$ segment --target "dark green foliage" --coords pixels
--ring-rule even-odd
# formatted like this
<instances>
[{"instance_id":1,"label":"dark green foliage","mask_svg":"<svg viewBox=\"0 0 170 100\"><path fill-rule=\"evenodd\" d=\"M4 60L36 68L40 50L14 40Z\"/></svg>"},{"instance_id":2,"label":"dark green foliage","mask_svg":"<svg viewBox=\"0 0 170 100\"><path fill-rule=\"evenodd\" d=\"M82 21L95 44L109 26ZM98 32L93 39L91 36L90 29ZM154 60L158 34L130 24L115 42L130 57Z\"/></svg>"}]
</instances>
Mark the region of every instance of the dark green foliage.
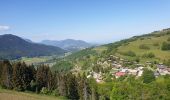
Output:
<instances>
[{"instance_id":1,"label":"dark green foliage","mask_svg":"<svg viewBox=\"0 0 170 100\"><path fill-rule=\"evenodd\" d=\"M150 49L147 45L143 44L142 43L139 47L140 49L149 50Z\"/></svg>"},{"instance_id":2,"label":"dark green foliage","mask_svg":"<svg viewBox=\"0 0 170 100\"><path fill-rule=\"evenodd\" d=\"M52 83L51 76L52 78L51 72L48 66L42 65L38 67L37 70L36 77L36 81L37 85L36 92L40 92L40 91L43 87L47 87L49 91L51 88L51 81Z\"/></svg>"},{"instance_id":3,"label":"dark green foliage","mask_svg":"<svg viewBox=\"0 0 170 100\"><path fill-rule=\"evenodd\" d=\"M149 83L153 81L155 81L155 79L154 72L150 70L146 69L145 68L142 76L143 82L144 83Z\"/></svg>"},{"instance_id":4,"label":"dark green foliage","mask_svg":"<svg viewBox=\"0 0 170 100\"><path fill-rule=\"evenodd\" d=\"M170 43L164 42L162 44L162 48L161 46L162 50L170 50Z\"/></svg>"},{"instance_id":5,"label":"dark green foliage","mask_svg":"<svg viewBox=\"0 0 170 100\"><path fill-rule=\"evenodd\" d=\"M31 86L30 84L32 80L35 80L35 72L36 74L34 67L35 66L27 66L24 62L22 63L18 62L14 64L13 65L13 76L12 80L13 78L13 83L14 89L19 90L17 91L31 90Z\"/></svg>"},{"instance_id":6,"label":"dark green foliage","mask_svg":"<svg viewBox=\"0 0 170 100\"><path fill-rule=\"evenodd\" d=\"M68 74L67 76L68 78L67 83L68 81L67 85L68 83L68 98L75 100L78 100L79 99L78 88L78 84L75 76L71 74Z\"/></svg>"},{"instance_id":7,"label":"dark green foliage","mask_svg":"<svg viewBox=\"0 0 170 100\"><path fill-rule=\"evenodd\" d=\"M7 60L5 60L1 62L2 67L1 65L2 70L1 68L1 72L0 75L1 73L1 78L0 83L1 81L1 86L8 89L12 89L13 88L12 84L13 86L12 81L12 67L9 61Z\"/></svg>"},{"instance_id":8,"label":"dark green foliage","mask_svg":"<svg viewBox=\"0 0 170 100\"><path fill-rule=\"evenodd\" d=\"M78 74L78 78L77 78L79 83L78 86L78 91L80 99L81 100L88 100L90 96L90 92L91 93L89 85L85 75L85 73L83 73L83 76L80 76L80 74Z\"/></svg>"},{"instance_id":9,"label":"dark green foliage","mask_svg":"<svg viewBox=\"0 0 170 100\"><path fill-rule=\"evenodd\" d=\"M155 56L155 54L151 52L150 53L146 53L141 56L144 58L154 58Z\"/></svg>"}]
</instances>

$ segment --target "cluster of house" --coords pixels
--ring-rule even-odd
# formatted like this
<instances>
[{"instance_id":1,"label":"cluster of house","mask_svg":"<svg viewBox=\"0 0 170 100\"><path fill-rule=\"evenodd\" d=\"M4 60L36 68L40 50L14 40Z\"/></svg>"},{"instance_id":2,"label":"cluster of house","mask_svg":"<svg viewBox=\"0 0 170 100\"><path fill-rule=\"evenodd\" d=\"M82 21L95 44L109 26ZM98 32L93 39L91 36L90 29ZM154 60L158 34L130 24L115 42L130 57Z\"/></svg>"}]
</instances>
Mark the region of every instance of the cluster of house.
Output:
<instances>
[{"instance_id":1,"label":"cluster of house","mask_svg":"<svg viewBox=\"0 0 170 100\"><path fill-rule=\"evenodd\" d=\"M121 77L122 76L129 75L133 75L137 77L138 77L142 76L143 72L143 68L145 67L140 66L133 69L128 68L124 67L123 67L119 64L115 65L117 64L113 64L113 68L111 69L116 70L118 70L112 74L117 78ZM165 75L170 74L170 68L169 68L166 66L162 64L158 64L155 66L157 66L156 70L155 70L151 68L148 68L153 71L154 71L155 78L156 77L157 77L161 75Z\"/></svg>"},{"instance_id":2,"label":"cluster of house","mask_svg":"<svg viewBox=\"0 0 170 100\"><path fill-rule=\"evenodd\" d=\"M157 68L154 74L155 74L156 78L157 77L160 75L165 75L170 74L170 68L169 68L166 66L162 64L158 64L157 67Z\"/></svg>"},{"instance_id":3,"label":"cluster of house","mask_svg":"<svg viewBox=\"0 0 170 100\"><path fill-rule=\"evenodd\" d=\"M127 75L133 75L137 77L138 77L142 76L143 72L143 70L144 68L148 68L153 71L154 71L155 78L156 77L157 77L161 75L165 75L170 74L170 68L169 68L166 66L162 64L157 64L156 66L158 67L155 69L150 68L152 67L143 67L145 66L141 64L138 64L134 62L132 63L136 65L136 69L135 67L134 69L122 66L123 65L122 62L125 63L131 63L123 59L118 58L118 57L110 55L112 56L110 56L112 59L109 58L108 62L112 62L111 67L112 65L112 70L109 72L116 78L117 78ZM95 81L97 82L103 82L102 78L103 76L101 75L104 75L100 72L101 73L97 73L92 71L91 70L90 75L87 76L87 78L92 77L97 80ZM146 62L146 65L150 65L152 63L150 62ZM104 65L103 64L100 64L100 65ZM104 64L105 65L106 65L108 64ZM105 61L104 63L106 63ZM118 59L120 60L117 60Z\"/></svg>"}]
</instances>

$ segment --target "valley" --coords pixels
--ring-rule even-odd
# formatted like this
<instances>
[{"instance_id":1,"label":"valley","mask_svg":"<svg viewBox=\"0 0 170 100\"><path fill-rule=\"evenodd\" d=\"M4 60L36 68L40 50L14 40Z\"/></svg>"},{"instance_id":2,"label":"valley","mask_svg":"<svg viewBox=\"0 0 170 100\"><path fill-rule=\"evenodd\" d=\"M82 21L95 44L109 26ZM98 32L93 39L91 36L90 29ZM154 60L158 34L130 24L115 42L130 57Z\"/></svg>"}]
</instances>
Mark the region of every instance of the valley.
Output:
<instances>
[{"instance_id":1,"label":"valley","mask_svg":"<svg viewBox=\"0 0 170 100\"><path fill-rule=\"evenodd\" d=\"M153 98L169 99L170 63L170 50L169 46L170 30L165 28L164 30L158 31L143 35L139 36L135 36L131 38L112 43L94 47L87 48L79 51L73 52L67 52L61 56L57 55L46 56L28 57L23 57L9 61L1 61L0 66L2 70L1 79L1 86L6 89L25 92L22 97L18 96L15 98L28 98L26 91L28 91L42 95L51 96L53 95L57 97L56 99L61 96L67 99L87 99L92 100L105 99L103 100L109 99L113 100L116 98L121 100L126 99L139 99L154 100ZM1 95L2 97L6 95L6 91L9 95L8 90L3 89ZM43 97L39 96L36 99L40 98L44 99L45 98L48 100L48 97ZM31 96L30 100L34 100L34 96ZM12 97L15 97L15 94L11 94ZM146 91L141 95L141 91ZM54 100L50 96L49 100ZM135 93L132 91L138 91ZM10 78L5 77L9 76ZM155 91L155 89L159 91ZM16 94L20 94L16 92Z\"/></svg>"}]
</instances>

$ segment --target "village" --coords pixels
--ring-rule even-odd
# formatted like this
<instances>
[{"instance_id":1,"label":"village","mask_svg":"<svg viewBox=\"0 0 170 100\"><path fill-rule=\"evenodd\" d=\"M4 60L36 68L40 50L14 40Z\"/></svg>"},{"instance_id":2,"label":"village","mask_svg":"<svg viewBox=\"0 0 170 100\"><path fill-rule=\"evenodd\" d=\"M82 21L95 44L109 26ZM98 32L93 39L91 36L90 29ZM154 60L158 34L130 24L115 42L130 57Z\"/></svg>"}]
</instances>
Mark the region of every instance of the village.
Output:
<instances>
[{"instance_id":1,"label":"village","mask_svg":"<svg viewBox=\"0 0 170 100\"><path fill-rule=\"evenodd\" d=\"M155 64L154 65L153 63L148 61L144 64L140 64L134 61L133 64L134 66L135 64L135 68L131 68L131 67L124 66L125 63L131 63L130 61L126 60L123 59L116 56L110 55L111 56L107 59L108 60L102 63L103 62L97 62L97 64L99 64L104 67L109 66L111 67L111 71L110 69L109 72L114 78L119 78L123 76L132 75L136 77L137 78L142 76L144 69L145 68L146 68L153 71L154 72L154 76L157 77L164 75L170 74L170 68L167 66L161 63ZM98 72L98 73L92 70L88 76L87 74L87 78L93 77L96 81L97 82L99 83L104 82L103 78L105 74L106 73ZM153 68L152 69L151 64L153 64L153 66L155 66L155 68Z\"/></svg>"}]
</instances>

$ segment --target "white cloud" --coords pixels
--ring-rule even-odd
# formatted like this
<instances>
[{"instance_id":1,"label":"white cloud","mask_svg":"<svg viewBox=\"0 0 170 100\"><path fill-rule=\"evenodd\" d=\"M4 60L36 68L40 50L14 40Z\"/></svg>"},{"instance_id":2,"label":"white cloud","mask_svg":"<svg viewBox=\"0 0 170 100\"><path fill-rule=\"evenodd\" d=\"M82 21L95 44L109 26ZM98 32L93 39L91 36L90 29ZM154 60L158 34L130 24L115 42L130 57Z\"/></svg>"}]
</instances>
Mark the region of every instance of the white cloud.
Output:
<instances>
[{"instance_id":1,"label":"white cloud","mask_svg":"<svg viewBox=\"0 0 170 100\"><path fill-rule=\"evenodd\" d=\"M5 25L0 25L0 31L5 31L10 29L10 27Z\"/></svg>"}]
</instances>

